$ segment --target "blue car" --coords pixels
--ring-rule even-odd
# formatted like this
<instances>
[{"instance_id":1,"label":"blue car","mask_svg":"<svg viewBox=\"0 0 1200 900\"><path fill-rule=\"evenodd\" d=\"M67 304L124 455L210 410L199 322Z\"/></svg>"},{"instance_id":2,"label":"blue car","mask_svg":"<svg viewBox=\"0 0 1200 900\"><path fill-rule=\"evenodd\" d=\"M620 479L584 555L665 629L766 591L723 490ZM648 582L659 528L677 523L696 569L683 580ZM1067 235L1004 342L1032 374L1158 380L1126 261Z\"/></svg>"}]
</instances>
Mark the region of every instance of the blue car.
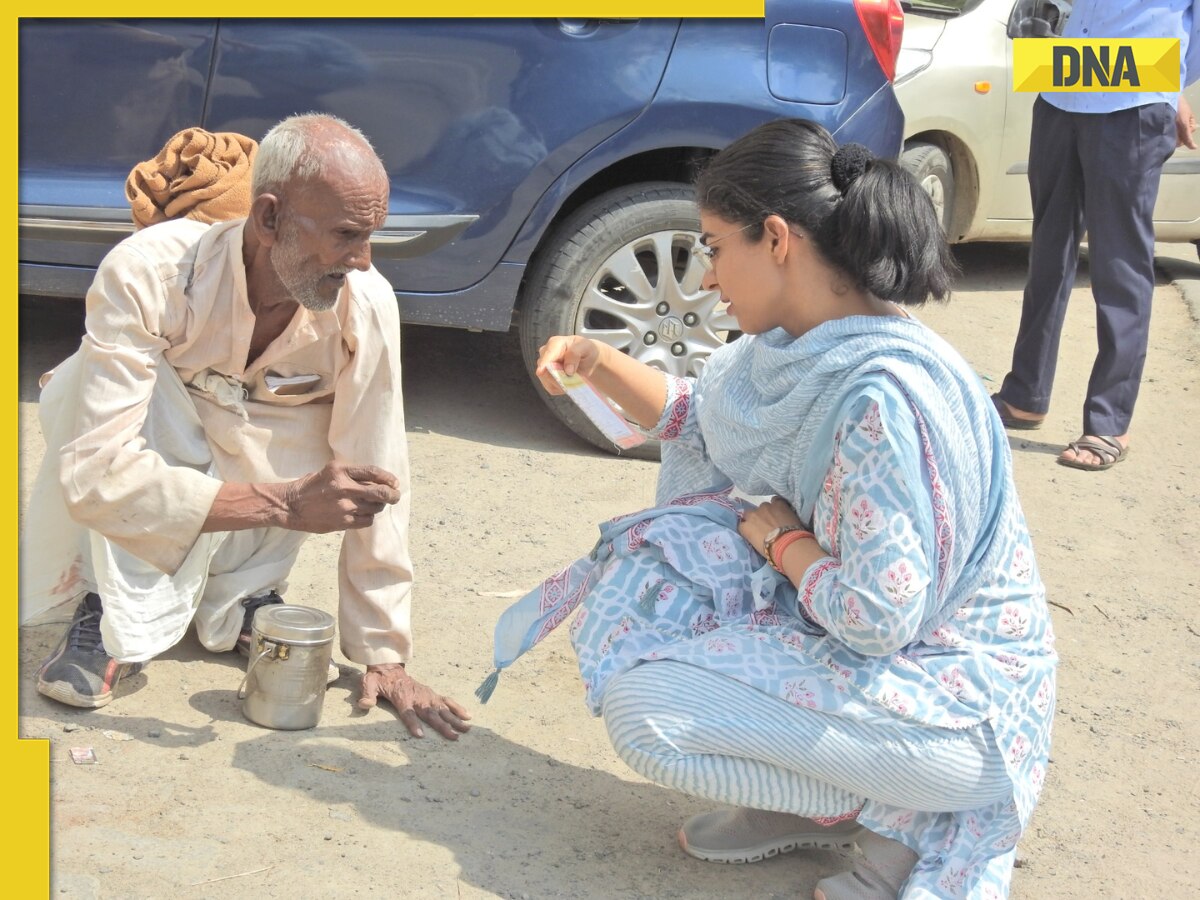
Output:
<instances>
[{"instance_id":1,"label":"blue car","mask_svg":"<svg viewBox=\"0 0 1200 900\"><path fill-rule=\"evenodd\" d=\"M373 248L373 262L394 287L403 321L484 330L518 329L530 369L539 346L553 333L579 333L602 340L674 374L697 374L709 352L737 334L717 295L700 289L701 270L688 252L698 239L698 218L688 183L708 156L744 132L773 117L806 117L824 124L840 142L857 141L888 157L899 154L904 121L891 86L904 18L898 0L768 0L763 20L83 20L20 20L20 288L23 293L83 297L102 255L133 228L122 185L133 165L156 154L170 136L189 126L258 137L285 115L307 111L333 112L361 128L374 142L391 176L390 215ZM562 421L596 445L612 448L567 401L547 398Z\"/></svg>"}]
</instances>

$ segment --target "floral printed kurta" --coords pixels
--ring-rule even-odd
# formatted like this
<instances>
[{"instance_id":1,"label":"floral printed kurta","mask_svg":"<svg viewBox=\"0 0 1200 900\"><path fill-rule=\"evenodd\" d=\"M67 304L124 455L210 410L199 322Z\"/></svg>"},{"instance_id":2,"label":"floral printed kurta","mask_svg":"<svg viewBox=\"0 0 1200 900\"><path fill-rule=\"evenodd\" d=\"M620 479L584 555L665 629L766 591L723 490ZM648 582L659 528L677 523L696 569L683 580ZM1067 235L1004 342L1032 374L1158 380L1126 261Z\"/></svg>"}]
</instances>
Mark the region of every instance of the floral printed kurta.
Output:
<instances>
[{"instance_id":1,"label":"floral printed kurta","mask_svg":"<svg viewBox=\"0 0 1200 900\"><path fill-rule=\"evenodd\" d=\"M643 660L674 659L719 672L793 704L864 722L911 723L953 730L982 725L990 730L1013 784L1011 799L983 809L938 813L899 809L868 800L858 819L872 830L910 845L922 857L904 889L904 897L1002 897L1007 893L1016 843L1029 820L1045 776L1054 698L1055 651L1049 618L1026 527L1012 484L1008 449L985 392L958 356L917 323L849 322L794 341L777 332L717 355L700 383L670 378L667 405L655 433L666 442L658 507L604 524L595 551L545 583L508 612L497 629L497 662L504 665L580 607L571 630L590 706L599 713L609 679ZM727 493L733 487L748 495L781 494L807 519L827 555L806 570L797 589L773 572L736 532L738 502ZM834 368L833 387L816 386L800 405L814 422L795 414L792 384L806 384L793 368L841 352L862 365L849 376ZM781 393L771 396L771 379L778 371Z\"/></svg>"}]
</instances>

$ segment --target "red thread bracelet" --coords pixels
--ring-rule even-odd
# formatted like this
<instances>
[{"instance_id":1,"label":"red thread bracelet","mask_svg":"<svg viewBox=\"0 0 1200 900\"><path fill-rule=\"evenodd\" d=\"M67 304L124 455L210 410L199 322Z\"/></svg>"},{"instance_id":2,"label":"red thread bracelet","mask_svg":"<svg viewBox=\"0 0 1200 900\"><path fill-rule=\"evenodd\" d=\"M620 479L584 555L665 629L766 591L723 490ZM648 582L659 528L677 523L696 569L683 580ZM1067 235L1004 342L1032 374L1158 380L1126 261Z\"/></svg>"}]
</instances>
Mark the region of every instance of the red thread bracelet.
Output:
<instances>
[{"instance_id":1,"label":"red thread bracelet","mask_svg":"<svg viewBox=\"0 0 1200 900\"><path fill-rule=\"evenodd\" d=\"M815 534L803 529L798 528L784 532L776 538L767 549L767 560L774 569L781 574L785 574L782 568L783 553L794 542L803 538L815 538Z\"/></svg>"}]
</instances>

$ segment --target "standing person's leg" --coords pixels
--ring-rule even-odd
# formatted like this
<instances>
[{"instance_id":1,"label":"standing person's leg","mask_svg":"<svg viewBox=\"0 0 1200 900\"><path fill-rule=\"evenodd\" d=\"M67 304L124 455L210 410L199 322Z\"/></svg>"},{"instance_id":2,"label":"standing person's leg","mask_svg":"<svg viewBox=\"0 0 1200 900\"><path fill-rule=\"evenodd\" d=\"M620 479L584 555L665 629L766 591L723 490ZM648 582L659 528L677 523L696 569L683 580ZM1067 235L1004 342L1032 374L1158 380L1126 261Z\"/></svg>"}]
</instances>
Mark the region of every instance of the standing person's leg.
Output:
<instances>
[{"instance_id":1,"label":"standing person's leg","mask_svg":"<svg viewBox=\"0 0 1200 900\"><path fill-rule=\"evenodd\" d=\"M1086 468L1102 468L1121 458L1138 392L1147 349L1154 282L1153 255L1153 215L1162 168L1175 146L1175 115L1169 104L1161 103L1089 117L1081 125L1080 153L1083 167L1091 281L1097 308L1098 353L1091 374L1083 415L1083 432L1086 438L1109 438L1119 445L1110 452L1094 449L1086 441L1064 452L1060 462Z\"/></svg>"},{"instance_id":2,"label":"standing person's leg","mask_svg":"<svg viewBox=\"0 0 1200 900\"><path fill-rule=\"evenodd\" d=\"M1034 219L1028 277L1024 293L1020 325L1014 345L1011 371L1006 376L998 395L1011 419L1039 422L1048 410L1055 373L1063 320L1075 277L1080 242L1083 234L1083 184L1077 137L1077 115L1061 111L1040 98L1035 102L1029 157L1029 179ZM1020 411L1031 415L1019 418Z\"/></svg>"}]
</instances>

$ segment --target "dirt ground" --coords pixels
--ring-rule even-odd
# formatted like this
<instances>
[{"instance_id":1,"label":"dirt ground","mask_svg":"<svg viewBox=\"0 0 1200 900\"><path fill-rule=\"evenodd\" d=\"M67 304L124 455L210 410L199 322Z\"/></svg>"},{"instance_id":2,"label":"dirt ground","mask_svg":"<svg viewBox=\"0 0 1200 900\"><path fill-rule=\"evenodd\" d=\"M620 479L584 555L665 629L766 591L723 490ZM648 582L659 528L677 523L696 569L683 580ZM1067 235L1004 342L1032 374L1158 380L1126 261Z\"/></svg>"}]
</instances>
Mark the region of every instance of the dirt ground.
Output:
<instances>
[{"instance_id":1,"label":"dirt ground","mask_svg":"<svg viewBox=\"0 0 1200 900\"><path fill-rule=\"evenodd\" d=\"M576 441L544 409L524 375L514 339L413 328L405 336L405 391L414 478L412 541L416 567L414 674L469 705L476 725L458 744L409 738L390 710L354 711L358 671L334 651L344 675L328 692L320 726L301 732L273 732L245 721L235 696L244 664L236 655L211 655L190 637L122 686L116 701L100 711L71 710L35 693L30 675L61 634L61 624L21 630L20 733L50 742L52 895L72 898L387 897L440 898L642 898L809 897L816 880L844 866L835 853L794 854L751 866L715 867L683 856L673 842L679 821L707 804L644 782L615 759L601 724L586 713L565 627L507 672L486 708L471 693L491 669L491 627L513 598L592 546L598 521L652 503L656 464L599 455ZM1195 475L1200 416L1200 328L1180 289L1196 290L1200 267L1190 246L1164 249L1179 285L1164 278L1156 293L1151 348L1128 461L1101 475L1056 467L1053 455L1076 434L1096 334L1084 266L1066 327L1056 398L1046 427L1031 437L1012 437L1016 476L1051 599L1062 659L1053 757L1044 797L1021 849L1013 898L1175 898L1200 893L1197 698L1200 694L1200 484ZM951 305L919 314L962 351L989 385L997 385L1007 368L1026 262L1024 247L980 244L959 251L965 274ZM73 307L24 302L21 336L21 507L44 449L36 419L36 375L73 350L80 323ZM309 540L286 595L289 601L334 611L337 536ZM69 749L93 747L98 765L73 765Z\"/></svg>"}]
</instances>

